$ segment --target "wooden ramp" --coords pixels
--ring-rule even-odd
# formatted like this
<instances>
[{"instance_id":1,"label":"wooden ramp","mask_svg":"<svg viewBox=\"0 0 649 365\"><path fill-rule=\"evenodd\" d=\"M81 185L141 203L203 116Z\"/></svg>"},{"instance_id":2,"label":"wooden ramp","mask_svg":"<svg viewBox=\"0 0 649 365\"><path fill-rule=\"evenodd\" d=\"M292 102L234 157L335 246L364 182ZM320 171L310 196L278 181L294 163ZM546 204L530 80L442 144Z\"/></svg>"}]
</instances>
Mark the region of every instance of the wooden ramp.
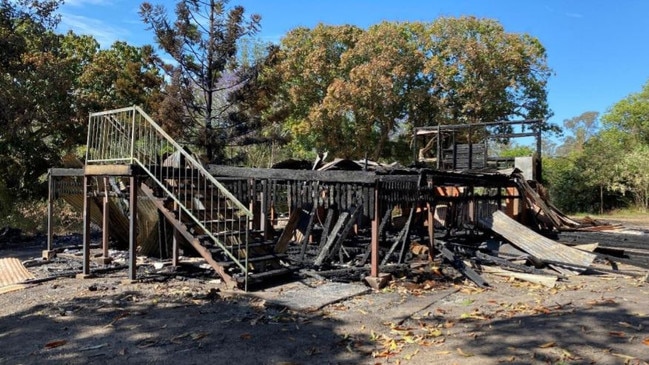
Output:
<instances>
[{"instance_id":1,"label":"wooden ramp","mask_svg":"<svg viewBox=\"0 0 649 365\"><path fill-rule=\"evenodd\" d=\"M517 222L500 211L495 211L491 218L484 218L480 219L480 223L486 227L499 234L521 250L538 259L555 263L550 266L565 275L571 275L585 271L587 267L591 265L596 255L567 246L547 238L533 231L527 227Z\"/></svg>"}]
</instances>

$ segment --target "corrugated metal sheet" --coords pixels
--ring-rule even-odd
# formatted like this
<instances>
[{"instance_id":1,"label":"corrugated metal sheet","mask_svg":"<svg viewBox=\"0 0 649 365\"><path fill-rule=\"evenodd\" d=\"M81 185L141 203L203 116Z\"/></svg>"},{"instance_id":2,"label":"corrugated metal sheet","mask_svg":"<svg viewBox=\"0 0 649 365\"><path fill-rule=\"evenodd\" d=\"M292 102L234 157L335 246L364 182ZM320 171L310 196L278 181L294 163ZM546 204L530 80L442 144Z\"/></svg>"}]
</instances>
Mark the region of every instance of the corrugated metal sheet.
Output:
<instances>
[{"instance_id":1,"label":"corrugated metal sheet","mask_svg":"<svg viewBox=\"0 0 649 365\"><path fill-rule=\"evenodd\" d=\"M2 258L0 261L0 287L8 286L9 285L18 283L35 278L35 276L28 271L22 264L20 260L16 258Z\"/></svg>"},{"instance_id":2,"label":"corrugated metal sheet","mask_svg":"<svg viewBox=\"0 0 649 365\"><path fill-rule=\"evenodd\" d=\"M500 211L495 211L492 218L482 218L480 222L505 238L520 249L535 257L545 260L549 260L564 263L569 267L573 264L586 267L591 265L596 255L578 250L549 239L535 232L515 221ZM569 270L558 267L554 268L566 275L568 275L574 271L579 272L584 271L583 267Z\"/></svg>"}]
</instances>

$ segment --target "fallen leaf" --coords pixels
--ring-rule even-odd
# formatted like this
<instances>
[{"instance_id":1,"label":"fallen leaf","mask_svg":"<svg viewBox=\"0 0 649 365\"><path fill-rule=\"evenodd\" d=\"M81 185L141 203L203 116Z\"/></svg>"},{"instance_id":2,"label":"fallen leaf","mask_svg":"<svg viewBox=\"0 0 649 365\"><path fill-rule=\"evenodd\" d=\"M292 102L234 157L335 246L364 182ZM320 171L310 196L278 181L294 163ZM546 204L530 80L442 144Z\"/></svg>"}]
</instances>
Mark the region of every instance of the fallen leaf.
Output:
<instances>
[{"instance_id":1,"label":"fallen leaf","mask_svg":"<svg viewBox=\"0 0 649 365\"><path fill-rule=\"evenodd\" d=\"M108 324L103 327L109 327L111 326L121 319L122 319L129 316L131 313L128 311L123 311L115 317L115 319Z\"/></svg>"},{"instance_id":2,"label":"fallen leaf","mask_svg":"<svg viewBox=\"0 0 649 365\"><path fill-rule=\"evenodd\" d=\"M109 346L109 344L107 343L103 343L103 344L81 348L77 351L83 352L84 351L94 350Z\"/></svg>"},{"instance_id":3,"label":"fallen leaf","mask_svg":"<svg viewBox=\"0 0 649 365\"><path fill-rule=\"evenodd\" d=\"M245 333L241 335L240 334L240 338L243 340L248 340L252 338L252 335L249 333Z\"/></svg>"},{"instance_id":4,"label":"fallen leaf","mask_svg":"<svg viewBox=\"0 0 649 365\"><path fill-rule=\"evenodd\" d=\"M412 354L405 355L404 358L406 360L411 360L417 353L418 355L419 349L416 349Z\"/></svg>"},{"instance_id":5,"label":"fallen leaf","mask_svg":"<svg viewBox=\"0 0 649 365\"><path fill-rule=\"evenodd\" d=\"M470 299L471 298L467 298L463 300L460 304L464 306L469 306L474 303L474 300Z\"/></svg>"},{"instance_id":6,"label":"fallen leaf","mask_svg":"<svg viewBox=\"0 0 649 365\"><path fill-rule=\"evenodd\" d=\"M146 339L137 344L138 349L139 348L145 348L153 346L159 343L159 341L154 339Z\"/></svg>"},{"instance_id":7,"label":"fallen leaf","mask_svg":"<svg viewBox=\"0 0 649 365\"><path fill-rule=\"evenodd\" d=\"M553 342L548 342L543 344L538 347L540 348L548 348L556 346L556 342L552 341Z\"/></svg>"},{"instance_id":8,"label":"fallen leaf","mask_svg":"<svg viewBox=\"0 0 649 365\"><path fill-rule=\"evenodd\" d=\"M46 349L51 349L65 345L68 342L65 340L55 340L57 341L52 341L44 345Z\"/></svg>"},{"instance_id":9,"label":"fallen leaf","mask_svg":"<svg viewBox=\"0 0 649 365\"><path fill-rule=\"evenodd\" d=\"M635 359L635 357L627 355L615 353L611 353L612 356L620 357L621 358L627 360L625 361L630 361Z\"/></svg>"},{"instance_id":10,"label":"fallen leaf","mask_svg":"<svg viewBox=\"0 0 649 365\"><path fill-rule=\"evenodd\" d=\"M649 338L645 338L642 342L643 344L649 346Z\"/></svg>"},{"instance_id":11,"label":"fallen leaf","mask_svg":"<svg viewBox=\"0 0 649 365\"><path fill-rule=\"evenodd\" d=\"M461 348L457 348L456 351L457 349L458 354L464 357L471 357L475 355L473 354L464 352Z\"/></svg>"},{"instance_id":12,"label":"fallen leaf","mask_svg":"<svg viewBox=\"0 0 649 365\"><path fill-rule=\"evenodd\" d=\"M170 341L174 343L177 343L178 340L185 338L191 335L189 334L191 333L187 332L173 337Z\"/></svg>"},{"instance_id":13,"label":"fallen leaf","mask_svg":"<svg viewBox=\"0 0 649 365\"><path fill-rule=\"evenodd\" d=\"M618 322L619 325L626 328L630 328L634 329L638 331L641 331L642 329L642 325L640 324L636 326L633 325L627 322Z\"/></svg>"},{"instance_id":14,"label":"fallen leaf","mask_svg":"<svg viewBox=\"0 0 649 365\"><path fill-rule=\"evenodd\" d=\"M626 337L625 333L620 331L610 331L609 334L610 336L615 337Z\"/></svg>"},{"instance_id":15,"label":"fallen leaf","mask_svg":"<svg viewBox=\"0 0 649 365\"><path fill-rule=\"evenodd\" d=\"M198 332L191 334L192 341L193 340L199 340L209 335L209 333L205 332Z\"/></svg>"}]
</instances>

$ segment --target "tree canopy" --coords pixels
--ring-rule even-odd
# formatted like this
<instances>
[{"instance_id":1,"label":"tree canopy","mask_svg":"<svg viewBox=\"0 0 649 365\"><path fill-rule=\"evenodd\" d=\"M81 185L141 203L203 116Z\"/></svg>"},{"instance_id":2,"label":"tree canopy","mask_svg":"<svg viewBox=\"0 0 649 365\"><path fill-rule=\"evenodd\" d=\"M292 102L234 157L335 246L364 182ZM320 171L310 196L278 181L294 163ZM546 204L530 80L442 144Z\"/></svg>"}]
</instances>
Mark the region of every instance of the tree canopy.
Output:
<instances>
[{"instance_id":1,"label":"tree canopy","mask_svg":"<svg viewBox=\"0 0 649 365\"><path fill-rule=\"evenodd\" d=\"M616 103L600 118L597 112L587 112L563 122L568 133L561 146L557 148L558 156L544 160L549 177L551 194L558 205L570 212L582 211L602 213L606 210L628 206L634 206L643 210L649 210L649 122L649 82L639 92L633 93Z\"/></svg>"},{"instance_id":2,"label":"tree canopy","mask_svg":"<svg viewBox=\"0 0 649 365\"><path fill-rule=\"evenodd\" d=\"M291 134L293 150L327 149L337 156L357 158L367 155L374 159L391 157L388 146L415 126L455 123L472 123L489 122L511 118L545 118L551 115L547 102L546 84L551 72L546 62L545 50L537 39L529 35L508 33L497 21L472 17L442 18L430 23L381 23L364 30L351 25L337 26L319 25L313 28L298 28L289 32L281 41L277 62L265 70L266 79L273 79L278 88L264 114L270 118L279 114L283 116L283 127Z\"/></svg>"},{"instance_id":3,"label":"tree canopy","mask_svg":"<svg viewBox=\"0 0 649 365\"><path fill-rule=\"evenodd\" d=\"M150 62L151 47L134 47L118 41L109 50L100 50L97 41L89 35L78 35L73 33L59 34L54 31L59 17L55 13L60 1L47 1L27 0L15 1L1 0L0 5L0 141L0 194L4 196L3 205L12 200L43 196L46 186L44 178L48 168L58 165L62 156L85 144L88 112L138 103L144 106L151 105L164 81Z\"/></svg>"},{"instance_id":4,"label":"tree canopy","mask_svg":"<svg viewBox=\"0 0 649 365\"><path fill-rule=\"evenodd\" d=\"M255 33L260 25L261 16L254 14L247 18L243 6L227 8L228 0L183 0L176 4L175 21L171 22L168 18L166 10L162 5L153 5L145 1L140 7L141 18L154 32L158 46L172 58L175 63L165 63L160 60L160 67L179 82L181 88L193 91L179 94L185 109L193 121L202 123L202 128L193 128L196 142L205 147L208 161L223 159L223 150L228 134L228 125L224 119L229 105L216 102L215 98L218 92L232 88L237 82L224 82L223 77L229 66L232 66L237 54L237 43L241 38ZM191 133L193 129L187 129L184 133Z\"/></svg>"}]
</instances>

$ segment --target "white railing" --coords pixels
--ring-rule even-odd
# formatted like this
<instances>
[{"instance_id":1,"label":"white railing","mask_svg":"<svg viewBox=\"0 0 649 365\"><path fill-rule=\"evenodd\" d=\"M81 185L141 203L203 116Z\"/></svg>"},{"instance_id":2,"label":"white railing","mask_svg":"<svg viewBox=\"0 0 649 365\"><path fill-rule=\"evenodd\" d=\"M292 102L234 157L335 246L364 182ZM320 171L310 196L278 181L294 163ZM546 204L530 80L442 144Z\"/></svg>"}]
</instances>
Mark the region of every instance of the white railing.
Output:
<instances>
[{"instance_id":1,"label":"white railing","mask_svg":"<svg viewBox=\"0 0 649 365\"><path fill-rule=\"evenodd\" d=\"M87 144L86 163L90 165L97 164L129 164L138 165L168 198L172 199L181 222L192 221L195 236L207 236L239 267L247 283L248 271L248 229L252 213L218 181L214 178L194 156L178 144L139 107L135 106L126 108L90 114Z\"/></svg>"}]
</instances>

